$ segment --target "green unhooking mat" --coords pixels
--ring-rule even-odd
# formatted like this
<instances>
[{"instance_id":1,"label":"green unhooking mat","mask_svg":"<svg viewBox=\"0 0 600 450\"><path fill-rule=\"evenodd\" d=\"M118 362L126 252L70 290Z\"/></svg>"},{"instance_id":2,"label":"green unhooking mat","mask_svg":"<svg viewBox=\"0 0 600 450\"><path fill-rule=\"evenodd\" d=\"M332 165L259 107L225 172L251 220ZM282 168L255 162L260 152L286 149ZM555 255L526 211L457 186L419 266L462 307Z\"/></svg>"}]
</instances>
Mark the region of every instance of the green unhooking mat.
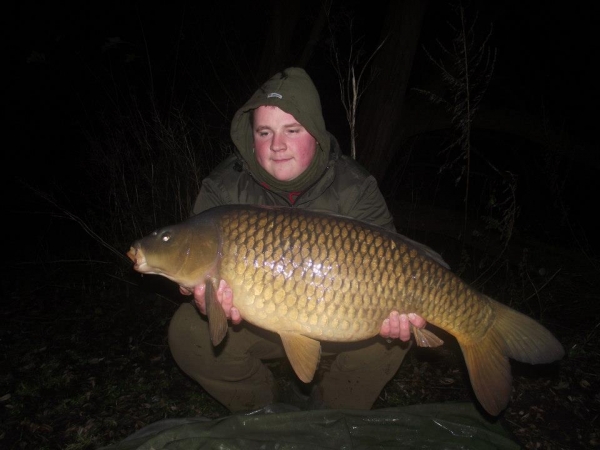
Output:
<instances>
[{"instance_id":1,"label":"green unhooking mat","mask_svg":"<svg viewBox=\"0 0 600 450\"><path fill-rule=\"evenodd\" d=\"M344 410L323 410L299 411L285 405L277 404L245 414L237 414L213 420L202 418L170 419L159 421L142 429L118 443L105 447L100 450L169 449L238 449L243 450L266 449L308 449L312 450L329 449L449 449L488 449L513 450L521 448L509 436L499 423L490 423L469 403L445 403L381 409L366 411Z\"/></svg>"}]
</instances>

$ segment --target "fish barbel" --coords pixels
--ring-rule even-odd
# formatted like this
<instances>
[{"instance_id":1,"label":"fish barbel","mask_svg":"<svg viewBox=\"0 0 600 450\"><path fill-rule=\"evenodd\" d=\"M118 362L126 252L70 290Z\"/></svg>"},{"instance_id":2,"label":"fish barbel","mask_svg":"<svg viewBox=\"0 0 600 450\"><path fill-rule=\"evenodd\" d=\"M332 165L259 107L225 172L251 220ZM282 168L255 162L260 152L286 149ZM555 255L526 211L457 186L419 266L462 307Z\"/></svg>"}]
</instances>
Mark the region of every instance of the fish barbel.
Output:
<instances>
[{"instance_id":1,"label":"fish barbel","mask_svg":"<svg viewBox=\"0 0 600 450\"><path fill-rule=\"evenodd\" d=\"M534 320L480 293L451 272L439 255L427 247L398 234L350 218L295 208L229 205L213 208L180 223L162 228L133 243L127 254L139 273L161 275L191 290L197 285L206 284L207 313L212 343L217 346L227 333L228 322L215 294L219 279L225 280L232 289L234 302L243 319L259 327L279 334L292 367L304 383L312 380L320 359L320 341L350 342L364 340L378 335L383 320L394 310L404 313L413 312L454 336L460 345L476 397L489 414L498 415L509 403L512 385L509 358L532 364L550 363L564 356L563 347L548 330ZM440 343L430 331L419 330L418 344L435 346Z\"/></svg>"}]
</instances>

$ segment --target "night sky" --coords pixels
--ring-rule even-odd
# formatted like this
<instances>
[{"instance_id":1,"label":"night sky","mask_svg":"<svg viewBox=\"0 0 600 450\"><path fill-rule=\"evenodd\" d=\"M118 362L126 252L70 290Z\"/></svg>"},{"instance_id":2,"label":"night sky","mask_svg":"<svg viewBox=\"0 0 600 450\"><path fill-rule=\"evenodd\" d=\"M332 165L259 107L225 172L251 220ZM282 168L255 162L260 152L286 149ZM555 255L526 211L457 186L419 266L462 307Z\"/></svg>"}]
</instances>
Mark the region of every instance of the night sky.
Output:
<instances>
[{"instance_id":1,"label":"night sky","mask_svg":"<svg viewBox=\"0 0 600 450\"><path fill-rule=\"evenodd\" d=\"M11 2L3 16L5 59L9 83L5 84L4 107L8 141L3 178L11 212L21 212L30 206L29 194L22 196L21 179L46 191L76 197L85 203L89 173L95 169L87 157L91 140L101 137L100 117L124 106L134 95L145 109L151 91L160 110L175 108L197 123L203 124L216 139L227 139L230 117L262 80L254 79L270 17L270 2L204 2L168 2L160 3L95 1L41 6L35 2ZM556 133L567 136L574 158L567 158L571 207L584 224L589 205L579 206L597 194L596 173L599 167L596 102L599 96L593 61L598 52L597 37L592 25L593 15L583 4L568 5L563 2L519 1L489 2L465 2L471 15L478 11L478 24L483 31L493 24L490 43L497 51L496 70L484 103L490 107L505 107L541 116ZM319 88L329 129L345 144L345 126L334 73L324 51L327 36L321 36L323 42L306 67ZM355 17L356 35L364 35L367 46L377 43L388 2L347 2ZM447 2L430 2L422 27L421 48L436 50L436 40L448 39L449 8ZM415 58L411 87L419 87L437 76L421 50ZM507 170L526 172L523 161L510 165L522 157L499 144L494 152L506 152ZM301 21L306 29L316 12L307 7Z\"/></svg>"}]
</instances>

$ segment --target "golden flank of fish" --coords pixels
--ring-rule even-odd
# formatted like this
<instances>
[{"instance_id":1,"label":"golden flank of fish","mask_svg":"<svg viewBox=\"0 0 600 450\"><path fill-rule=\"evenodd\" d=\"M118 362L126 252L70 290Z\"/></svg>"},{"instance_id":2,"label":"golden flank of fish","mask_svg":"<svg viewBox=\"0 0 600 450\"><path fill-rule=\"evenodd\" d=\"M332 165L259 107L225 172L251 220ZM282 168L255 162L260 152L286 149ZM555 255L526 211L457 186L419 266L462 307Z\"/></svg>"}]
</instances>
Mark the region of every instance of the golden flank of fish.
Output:
<instances>
[{"instance_id":1,"label":"golden flank of fish","mask_svg":"<svg viewBox=\"0 0 600 450\"><path fill-rule=\"evenodd\" d=\"M306 383L312 380L320 358L320 341L350 342L368 339L378 334L382 322L394 308L401 313L414 312L455 337L462 349L474 391L481 405L492 415L497 415L507 406L511 391L510 358L531 364L550 363L563 357L563 348L548 330L532 319L478 292L452 273L438 255L430 249L401 235L345 217L292 208L277 208L242 205L232 205L213 208L176 225L165 227L132 244L128 254L138 272L162 275L187 288L206 283L207 312L212 343L217 346L227 333L227 318L216 299L215 290L218 280L223 279L231 286L235 305L246 321L279 334L290 362L299 378ZM422 330L416 334L418 344L434 346L442 343L430 332Z\"/></svg>"}]
</instances>

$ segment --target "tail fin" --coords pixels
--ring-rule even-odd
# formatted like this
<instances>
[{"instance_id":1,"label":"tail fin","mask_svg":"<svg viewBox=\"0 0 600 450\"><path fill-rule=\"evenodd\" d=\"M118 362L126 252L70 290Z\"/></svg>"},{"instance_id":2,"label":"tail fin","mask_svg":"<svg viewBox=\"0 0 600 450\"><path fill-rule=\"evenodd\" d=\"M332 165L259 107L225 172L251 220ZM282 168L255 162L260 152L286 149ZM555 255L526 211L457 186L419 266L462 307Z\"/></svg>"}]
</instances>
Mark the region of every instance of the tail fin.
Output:
<instances>
[{"instance_id":1,"label":"tail fin","mask_svg":"<svg viewBox=\"0 0 600 450\"><path fill-rule=\"evenodd\" d=\"M548 363L561 359L564 355L563 347L550 332L536 321L496 301L489 299L495 315L494 323L482 340L468 343L459 342L465 359L473 389L481 405L492 415L497 415L507 406L510 399L512 380L509 361L509 357L521 362L532 364Z\"/></svg>"}]
</instances>

